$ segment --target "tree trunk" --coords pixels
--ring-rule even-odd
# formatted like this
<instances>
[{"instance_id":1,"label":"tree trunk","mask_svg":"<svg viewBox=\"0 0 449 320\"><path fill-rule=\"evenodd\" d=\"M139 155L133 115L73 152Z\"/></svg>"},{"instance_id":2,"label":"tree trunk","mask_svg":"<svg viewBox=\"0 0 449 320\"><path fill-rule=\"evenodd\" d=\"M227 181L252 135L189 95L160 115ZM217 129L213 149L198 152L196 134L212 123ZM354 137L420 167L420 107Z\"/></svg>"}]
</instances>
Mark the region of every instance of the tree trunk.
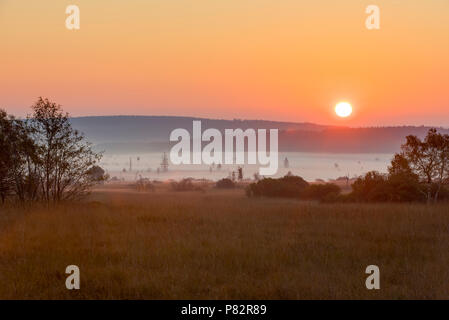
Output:
<instances>
[{"instance_id":1,"label":"tree trunk","mask_svg":"<svg viewBox=\"0 0 449 320\"><path fill-rule=\"evenodd\" d=\"M434 199L434 203L437 203L439 195L439 193L441 189L441 182L438 186L438 188L435 194Z\"/></svg>"},{"instance_id":2,"label":"tree trunk","mask_svg":"<svg viewBox=\"0 0 449 320\"><path fill-rule=\"evenodd\" d=\"M431 205L432 199L431 184L428 185L427 196L427 202L428 206L430 203Z\"/></svg>"}]
</instances>

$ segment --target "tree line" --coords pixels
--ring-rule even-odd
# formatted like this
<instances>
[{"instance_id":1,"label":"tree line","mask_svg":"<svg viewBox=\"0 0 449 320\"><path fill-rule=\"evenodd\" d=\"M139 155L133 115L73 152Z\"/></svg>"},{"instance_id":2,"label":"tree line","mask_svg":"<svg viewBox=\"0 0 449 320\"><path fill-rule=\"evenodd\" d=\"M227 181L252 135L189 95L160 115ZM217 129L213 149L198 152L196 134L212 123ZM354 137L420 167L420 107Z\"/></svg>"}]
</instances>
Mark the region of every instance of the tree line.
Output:
<instances>
[{"instance_id":1,"label":"tree line","mask_svg":"<svg viewBox=\"0 0 449 320\"><path fill-rule=\"evenodd\" d=\"M388 173L384 174L374 171L369 172L364 176L357 179L352 186L353 191L351 197L356 200L372 202L393 201L424 201L428 203L449 199L449 135L439 133L436 129L432 128L428 132L425 138L421 139L414 135L410 135L406 137L406 141L402 146L400 152L395 154L388 169Z\"/></svg>"},{"instance_id":2,"label":"tree line","mask_svg":"<svg viewBox=\"0 0 449 320\"><path fill-rule=\"evenodd\" d=\"M339 186L331 183L311 185L301 178L289 175L279 179L267 178L251 184L247 187L246 194L251 197L282 197L315 200L327 202L412 202L417 201L431 203L435 203L441 200L449 200L449 135L440 133L432 127L423 140L413 134L407 136L405 143L401 146L401 150L394 155L387 173L382 173L375 171L371 171L362 176L357 178L351 186L352 192L342 195Z\"/></svg>"},{"instance_id":3,"label":"tree line","mask_svg":"<svg viewBox=\"0 0 449 320\"><path fill-rule=\"evenodd\" d=\"M101 154L93 151L92 146L79 131L73 129L70 123L68 114L63 111L61 106L41 97L32 107L32 115L24 119L17 119L0 108L0 195L2 203L10 199L22 202L44 202L48 204L68 200L78 200L87 194L95 181L92 177L92 169L101 158Z\"/></svg>"}]
</instances>

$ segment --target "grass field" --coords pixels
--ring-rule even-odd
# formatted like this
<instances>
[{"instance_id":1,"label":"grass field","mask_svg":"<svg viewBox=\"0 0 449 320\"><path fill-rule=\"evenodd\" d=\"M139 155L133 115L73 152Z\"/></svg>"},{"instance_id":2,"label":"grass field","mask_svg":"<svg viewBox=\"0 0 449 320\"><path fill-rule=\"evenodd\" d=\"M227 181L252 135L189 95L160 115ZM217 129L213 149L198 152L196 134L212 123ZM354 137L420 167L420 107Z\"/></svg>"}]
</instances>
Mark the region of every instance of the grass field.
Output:
<instances>
[{"instance_id":1,"label":"grass field","mask_svg":"<svg viewBox=\"0 0 449 320\"><path fill-rule=\"evenodd\" d=\"M51 209L39 208L24 209L12 207L0 208L0 299L126 299L130 298L145 299L362 299L449 298L449 205L428 206L413 204L323 204L277 199L253 199L245 197L243 190L220 191L209 189L204 192L173 192L161 188L154 192L140 193L125 189L106 188L94 192L86 202L66 205ZM81 289L69 291L65 287L65 267L72 264L79 266L81 273ZM381 290L367 290L365 286L365 267L371 264L380 266Z\"/></svg>"}]
</instances>

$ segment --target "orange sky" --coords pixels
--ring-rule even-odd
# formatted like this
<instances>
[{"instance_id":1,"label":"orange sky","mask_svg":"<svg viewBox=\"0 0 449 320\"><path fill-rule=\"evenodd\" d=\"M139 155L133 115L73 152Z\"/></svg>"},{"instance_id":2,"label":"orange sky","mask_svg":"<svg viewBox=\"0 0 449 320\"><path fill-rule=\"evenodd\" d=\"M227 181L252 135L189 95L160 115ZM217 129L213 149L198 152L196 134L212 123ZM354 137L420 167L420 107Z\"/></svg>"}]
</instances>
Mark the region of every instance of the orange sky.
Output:
<instances>
[{"instance_id":1,"label":"orange sky","mask_svg":"<svg viewBox=\"0 0 449 320\"><path fill-rule=\"evenodd\" d=\"M61 104L74 116L124 114L159 115L186 115L219 118L242 118L316 122L325 124L358 125L423 124L449 126L449 0L339 0L145 0L90 0L56 1L0 0L0 106L17 115L25 115L38 96L46 96ZM81 30L71 32L65 28L65 6L78 4L81 11ZM365 7L376 3L381 9L381 30L370 31L365 28ZM333 112L334 104L342 100L350 101L354 107L354 114L348 119L337 119Z\"/></svg>"}]
</instances>

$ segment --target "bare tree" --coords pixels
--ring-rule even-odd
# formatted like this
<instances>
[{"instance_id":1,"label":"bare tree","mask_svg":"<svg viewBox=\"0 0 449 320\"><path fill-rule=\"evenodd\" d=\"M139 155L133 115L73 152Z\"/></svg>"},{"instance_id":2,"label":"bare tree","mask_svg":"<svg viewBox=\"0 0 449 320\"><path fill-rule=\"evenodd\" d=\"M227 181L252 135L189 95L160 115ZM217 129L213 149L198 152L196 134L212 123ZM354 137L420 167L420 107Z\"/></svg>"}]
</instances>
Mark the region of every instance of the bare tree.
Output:
<instances>
[{"instance_id":1,"label":"bare tree","mask_svg":"<svg viewBox=\"0 0 449 320\"><path fill-rule=\"evenodd\" d=\"M39 164L35 142L30 137L30 131L25 122L8 115L5 111L0 110L0 192L3 203L7 195L14 195L21 201L37 199L39 188Z\"/></svg>"},{"instance_id":2,"label":"bare tree","mask_svg":"<svg viewBox=\"0 0 449 320\"><path fill-rule=\"evenodd\" d=\"M12 191L14 183L12 174L11 170L13 159L12 152L11 137L13 132L13 128L12 123L13 119L10 118L4 110L0 110L0 195L2 203L4 203L7 197Z\"/></svg>"},{"instance_id":3,"label":"bare tree","mask_svg":"<svg viewBox=\"0 0 449 320\"><path fill-rule=\"evenodd\" d=\"M238 169L238 180L241 181L243 180L243 168L239 166Z\"/></svg>"},{"instance_id":4,"label":"bare tree","mask_svg":"<svg viewBox=\"0 0 449 320\"><path fill-rule=\"evenodd\" d=\"M160 168L162 171L163 172L168 172L169 163L168 158L166 154L167 153L164 153L162 159L160 166Z\"/></svg>"},{"instance_id":5,"label":"bare tree","mask_svg":"<svg viewBox=\"0 0 449 320\"><path fill-rule=\"evenodd\" d=\"M47 99L40 98L32 107L34 112L31 118L28 119L28 124L34 140L37 145L40 167L40 179L42 199L47 203L56 202L63 200L75 200L87 194L93 182L89 175L89 169L101 159L101 154L94 152L90 143L86 141L83 135L76 130L73 129L69 121L68 113L63 113L60 105L51 102Z\"/></svg>"}]
</instances>

